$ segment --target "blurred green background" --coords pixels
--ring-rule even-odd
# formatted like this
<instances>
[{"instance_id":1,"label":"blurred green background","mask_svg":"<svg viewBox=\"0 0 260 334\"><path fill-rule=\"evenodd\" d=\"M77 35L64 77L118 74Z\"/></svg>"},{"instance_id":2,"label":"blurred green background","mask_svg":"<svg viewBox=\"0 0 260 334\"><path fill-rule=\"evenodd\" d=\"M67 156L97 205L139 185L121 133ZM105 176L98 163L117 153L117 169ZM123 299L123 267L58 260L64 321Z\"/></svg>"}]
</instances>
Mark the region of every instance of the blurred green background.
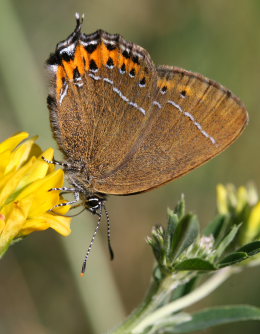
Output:
<instances>
[{"instance_id":1,"label":"blurred green background","mask_svg":"<svg viewBox=\"0 0 260 334\"><path fill-rule=\"evenodd\" d=\"M18 131L27 131L40 136L39 143L45 149L50 145L56 147L50 131L46 101L48 85L44 62L57 43L71 33L75 25L74 12L86 13L83 31L91 33L100 27L109 32L122 34L125 38L141 45L149 51L155 63L174 65L206 75L231 89L247 105L250 116L250 123L240 139L225 152L205 165L176 181L158 189L138 196L122 197L110 197L108 205L112 226L112 241L116 256L111 264L107 251L105 226L98 236L89 261L86 275L83 279L79 276L82 261L93 231L95 218L87 213L73 219L71 236L65 239L51 231L31 234L27 239L11 248L1 262L0 271L0 333L20 334L27 333L101 333L113 327L141 301L149 283L153 262L152 252L144 241L154 224L166 224L166 207L174 207L181 194L185 194L189 210L197 213L203 225L215 214L215 187L217 183L232 183L239 185L252 181L260 188L260 93L260 0L167 0L163 1L149 0L91 0L46 0L42 1L24 0L0 0L0 140ZM259 268L254 268L232 278L203 302L193 306L194 311L205 306L235 303L260 305ZM260 324L251 322L225 326L207 331L205 333L260 333Z\"/></svg>"}]
</instances>

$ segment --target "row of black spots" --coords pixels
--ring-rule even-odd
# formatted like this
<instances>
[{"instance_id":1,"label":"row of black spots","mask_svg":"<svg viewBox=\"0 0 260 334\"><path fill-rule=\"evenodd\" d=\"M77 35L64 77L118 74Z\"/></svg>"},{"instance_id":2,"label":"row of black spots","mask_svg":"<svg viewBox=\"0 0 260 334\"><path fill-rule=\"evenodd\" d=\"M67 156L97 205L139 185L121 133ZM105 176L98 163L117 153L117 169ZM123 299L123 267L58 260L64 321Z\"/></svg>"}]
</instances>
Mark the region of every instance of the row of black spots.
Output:
<instances>
[{"instance_id":1,"label":"row of black spots","mask_svg":"<svg viewBox=\"0 0 260 334\"><path fill-rule=\"evenodd\" d=\"M119 35L115 35L111 41L111 43L107 42L105 44L106 48L110 51L112 51L119 47L117 46L118 42ZM122 53L123 57L127 59L131 59L135 64L139 64L139 58L136 54L135 56L131 55L129 51L125 50ZM95 51L99 44L97 40L96 39L96 44L88 44L85 48L87 52L91 54ZM92 58L89 65L91 71L96 72L98 71L98 67L96 63ZM106 63L106 66L111 69L115 68L114 67L114 63L113 58L109 57ZM123 63L120 69L120 73L122 74L126 73L126 67L125 63ZM146 83L145 77L144 77L140 80L139 85L141 87L145 87ZM129 75L130 77L134 78L136 74L136 72L134 68L130 70ZM92 42L88 41L88 43Z\"/></svg>"},{"instance_id":2,"label":"row of black spots","mask_svg":"<svg viewBox=\"0 0 260 334\"><path fill-rule=\"evenodd\" d=\"M116 34L112 35L105 32L101 30L102 31L98 31L100 35L100 39L103 40L104 44L106 47L108 51L112 51L116 49L120 50L120 44L122 44L122 40L121 42L119 41L123 38L120 35ZM140 65L138 55L135 55L131 54L131 50L132 46L128 45L128 50L126 49L122 52L122 56L127 59L131 59L134 63ZM109 57L106 66L111 69L114 67L114 63L111 57ZM125 73L126 71L124 68L124 64L123 67L120 72Z\"/></svg>"},{"instance_id":3,"label":"row of black spots","mask_svg":"<svg viewBox=\"0 0 260 334\"><path fill-rule=\"evenodd\" d=\"M145 87L146 85L146 80L144 76L139 82L139 87ZM126 72L126 67L125 63L123 63L120 69L120 73L123 74L127 73ZM132 79L133 78L136 76L136 72L134 68L130 70L129 75Z\"/></svg>"},{"instance_id":4,"label":"row of black spots","mask_svg":"<svg viewBox=\"0 0 260 334\"><path fill-rule=\"evenodd\" d=\"M131 56L130 51L124 50L122 53L123 57L127 59L131 59L135 64L140 65L139 58L137 55L132 55Z\"/></svg>"},{"instance_id":5,"label":"row of black spots","mask_svg":"<svg viewBox=\"0 0 260 334\"><path fill-rule=\"evenodd\" d=\"M131 59L134 63L140 65L139 60L139 58L136 54L135 56L133 55L131 56L129 51L125 50L122 52L122 56L127 59L128 59L132 58ZM110 43L106 43L105 45L108 50L108 51L112 51L116 49L117 47L117 45L114 40L112 44L112 42Z\"/></svg>"},{"instance_id":6,"label":"row of black spots","mask_svg":"<svg viewBox=\"0 0 260 334\"><path fill-rule=\"evenodd\" d=\"M118 49L119 45L120 34L111 34L104 31L101 31L101 38L108 51L114 51L112 50Z\"/></svg>"},{"instance_id":7,"label":"row of black spots","mask_svg":"<svg viewBox=\"0 0 260 334\"><path fill-rule=\"evenodd\" d=\"M60 52L58 51L54 53L51 53L49 57L46 62L48 66L49 65L62 65L62 64L63 59L64 61L69 62L70 60L74 60L74 53L70 53L70 54L66 52Z\"/></svg>"},{"instance_id":8,"label":"row of black spots","mask_svg":"<svg viewBox=\"0 0 260 334\"><path fill-rule=\"evenodd\" d=\"M96 50L98 46L98 42L94 43L94 40L93 43L91 43L87 45L84 46L85 50L90 54L91 54Z\"/></svg>"},{"instance_id":9,"label":"row of black spots","mask_svg":"<svg viewBox=\"0 0 260 334\"><path fill-rule=\"evenodd\" d=\"M63 60L67 62L71 61L69 60L74 60L75 51L78 45L79 35L79 34L74 32L67 38L68 39L57 44L55 52L50 54L49 58L46 60L47 65L61 65ZM72 53L70 49L68 48L74 45L74 49Z\"/></svg>"},{"instance_id":10,"label":"row of black spots","mask_svg":"<svg viewBox=\"0 0 260 334\"><path fill-rule=\"evenodd\" d=\"M161 94L166 94L168 90L168 88L166 85L164 86L160 89ZM186 98L187 97L187 93L185 89L184 89L180 91L180 95L182 98Z\"/></svg>"},{"instance_id":11,"label":"row of black spots","mask_svg":"<svg viewBox=\"0 0 260 334\"><path fill-rule=\"evenodd\" d=\"M117 45L112 43L109 43L105 44L105 45L108 50L108 51L112 51L116 49L117 47Z\"/></svg>"}]
</instances>

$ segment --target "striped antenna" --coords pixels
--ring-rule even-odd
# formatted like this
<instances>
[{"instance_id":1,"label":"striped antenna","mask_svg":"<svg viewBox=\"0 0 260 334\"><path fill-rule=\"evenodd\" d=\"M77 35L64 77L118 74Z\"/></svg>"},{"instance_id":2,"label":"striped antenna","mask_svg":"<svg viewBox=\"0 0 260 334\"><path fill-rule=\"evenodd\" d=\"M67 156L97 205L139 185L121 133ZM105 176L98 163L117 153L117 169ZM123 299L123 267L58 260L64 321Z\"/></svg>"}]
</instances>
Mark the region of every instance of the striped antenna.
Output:
<instances>
[{"instance_id":1,"label":"striped antenna","mask_svg":"<svg viewBox=\"0 0 260 334\"><path fill-rule=\"evenodd\" d=\"M82 267L81 272L81 276L85 276L84 275L86 269L86 265L91 249L95 239L97 233L100 227L102 215L102 211L103 205L101 201L100 205L100 209L99 207L100 212L96 214L99 216L97 224L91 240L90 244L86 253L84 261Z\"/></svg>"},{"instance_id":2,"label":"striped antenna","mask_svg":"<svg viewBox=\"0 0 260 334\"><path fill-rule=\"evenodd\" d=\"M110 255L110 259L113 260L114 258L114 254L111 244L111 234L110 221L107 209L106 208L104 204L103 207L104 205L104 210L106 215L107 225L107 238L109 251Z\"/></svg>"}]
</instances>

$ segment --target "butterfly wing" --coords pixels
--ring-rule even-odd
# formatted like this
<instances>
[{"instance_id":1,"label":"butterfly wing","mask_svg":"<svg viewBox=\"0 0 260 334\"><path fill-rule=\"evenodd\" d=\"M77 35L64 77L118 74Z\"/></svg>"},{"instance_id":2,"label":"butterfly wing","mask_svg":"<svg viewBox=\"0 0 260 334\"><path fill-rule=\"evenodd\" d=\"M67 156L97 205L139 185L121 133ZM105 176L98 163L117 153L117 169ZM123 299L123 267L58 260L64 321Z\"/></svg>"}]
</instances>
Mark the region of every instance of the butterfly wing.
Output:
<instances>
[{"instance_id":1,"label":"butterfly wing","mask_svg":"<svg viewBox=\"0 0 260 334\"><path fill-rule=\"evenodd\" d=\"M67 161L74 165L79 164L82 170L86 172L91 178L98 179L114 171L116 167L121 165L128 153L141 135L149 118L150 96L154 96L156 88L156 69L148 53L143 48L126 41L119 35L109 34L101 30L89 35L81 34L79 21L79 25L71 36L66 40L58 44L55 52L47 62L52 72L52 89L48 98L51 124L55 138Z\"/></svg>"},{"instance_id":2,"label":"butterfly wing","mask_svg":"<svg viewBox=\"0 0 260 334\"><path fill-rule=\"evenodd\" d=\"M117 194L126 194L142 192L157 187L178 177L201 165L221 152L231 144L240 134L247 123L248 118L247 111L238 98L222 86L215 82L199 74L193 73L179 68L160 65L157 69L157 87L158 91L151 99L151 115L142 134L139 138L134 148L125 158L121 165L117 166L112 173L106 175L95 183L95 189L101 192Z\"/></svg>"},{"instance_id":3,"label":"butterfly wing","mask_svg":"<svg viewBox=\"0 0 260 334\"><path fill-rule=\"evenodd\" d=\"M81 171L78 177L81 184L94 192L122 195L146 191L177 178L210 159L222 151L238 137L247 122L247 113L245 108L231 92L215 82L197 74L173 67L165 66L155 67L147 51L139 46L125 40L119 35L109 34L101 30L89 35L81 34L81 22L78 17L75 31L66 40L59 43L47 62L52 74L52 87L48 100L51 123L54 135L67 162Z\"/></svg>"}]
</instances>

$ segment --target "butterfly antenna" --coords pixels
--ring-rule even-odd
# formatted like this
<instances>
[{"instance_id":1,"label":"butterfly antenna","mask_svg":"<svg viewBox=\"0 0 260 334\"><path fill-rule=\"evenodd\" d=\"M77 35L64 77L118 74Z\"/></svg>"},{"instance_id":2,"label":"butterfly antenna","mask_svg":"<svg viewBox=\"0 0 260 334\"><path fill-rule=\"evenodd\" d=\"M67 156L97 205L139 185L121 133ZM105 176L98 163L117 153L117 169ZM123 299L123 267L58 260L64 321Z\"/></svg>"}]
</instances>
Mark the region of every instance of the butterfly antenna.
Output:
<instances>
[{"instance_id":1,"label":"butterfly antenna","mask_svg":"<svg viewBox=\"0 0 260 334\"><path fill-rule=\"evenodd\" d=\"M103 207L104 205L104 210L106 215L107 225L107 238L109 251L110 255L110 259L113 260L114 258L114 254L111 244L111 236L110 221L107 209L106 208L104 204Z\"/></svg>"},{"instance_id":2,"label":"butterfly antenna","mask_svg":"<svg viewBox=\"0 0 260 334\"><path fill-rule=\"evenodd\" d=\"M97 233L100 227L101 220L102 216L102 202L100 205L100 213L96 215L98 215L99 216L97 224L91 240L90 244L86 253L84 261L82 267L81 272L81 276L85 276L84 275L86 269L86 265L91 249L95 239Z\"/></svg>"}]
</instances>

